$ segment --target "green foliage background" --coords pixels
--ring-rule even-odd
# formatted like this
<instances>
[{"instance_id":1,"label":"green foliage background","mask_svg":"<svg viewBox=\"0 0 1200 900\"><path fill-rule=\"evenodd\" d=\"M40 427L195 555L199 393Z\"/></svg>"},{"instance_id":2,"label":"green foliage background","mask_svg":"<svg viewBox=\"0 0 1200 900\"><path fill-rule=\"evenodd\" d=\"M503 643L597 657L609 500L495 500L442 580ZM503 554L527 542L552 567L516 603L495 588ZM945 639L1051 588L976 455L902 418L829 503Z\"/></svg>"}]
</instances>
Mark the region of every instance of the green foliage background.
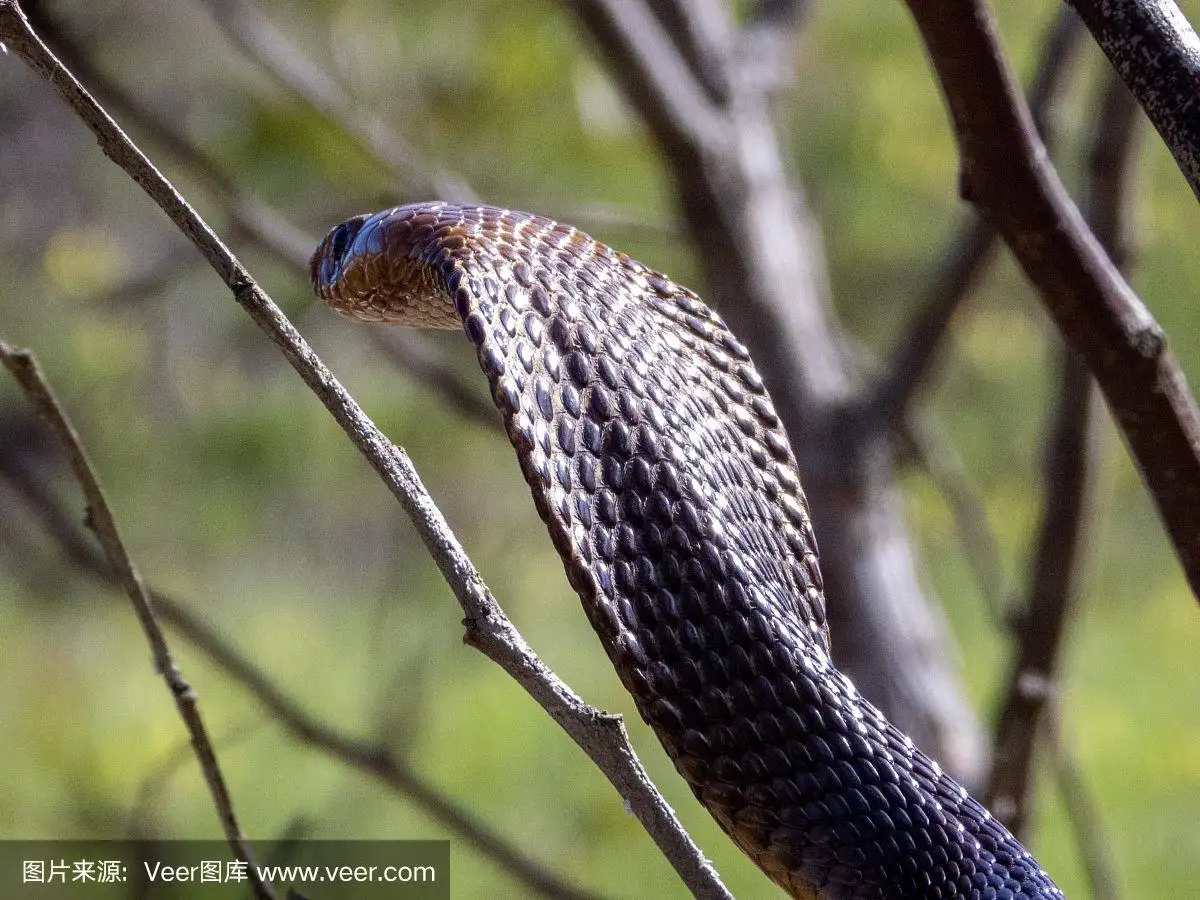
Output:
<instances>
[{"instance_id":1,"label":"green foliage background","mask_svg":"<svg viewBox=\"0 0 1200 900\"><path fill-rule=\"evenodd\" d=\"M461 641L460 613L401 513L319 404L168 225L12 55L0 60L0 198L0 338L34 348L89 444L132 552L148 581L198 610L320 718L398 746L425 777L538 859L613 897L684 896L683 889L597 771L517 687ZM560 8L551 2L264 2L271 18L440 165L464 175L489 202L558 215L703 291L694 255L680 235L665 167ZM138 816L156 836L215 837L219 828L174 711L124 599L69 571L9 495L0 494L0 622L0 837L112 837ZM1119 438L1105 421L1079 615L1067 653L1061 729L1095 799L1126 897L1175 898L1197 895L1200 848L1200 616ZM837 310L868 358L884 356L912 313L963 210L955 196L956 154L944 111L914 28L900 3L818 3L795 43L796 81L779 99L780 134L822 220ZM361 329L314 304L305 280L230 233L232 244L385 431L407 449L495 593L542 657L593 704L625 715L649 769L738 897L774 896L690 797L625 697L580 612L500 433L466 422L384 360ZM422 198L236 53L198 6L141 2L86 7L64 1L52 8L98 52L99 64L175 120L247 190L284 210L315 235L350 213ZM1016 268L1004 257L958 319L928 403L957 445L1000 544L1006 597L1021 598L1041 494L1039 467L1056 340ZM274 837L299 823L322 837L443 837L443 832L409 803L295 741L237 686L177 638L183 671L198 689L247 831ZM1135 286L1164 326L1187 373L1200 383L1198 206L1155 135L1148 132L1139 173ZM909 516L929 587L943 602L961 647L966 681L985 721L993 714L1009 648L967 562L947 502L921 473L904 477ZM1070 896L1089 896L1055 780L1044 776L1033 847ZM1064 136L1057 159L1070 184L1076 179L1101 59L1090 48L1058 113ZM1000 24L1018 70L1028 77L1053 2L1000 3ZM521 894L491 863L454 844L455 897ZM221 231L224 210L152 144L147 148ZM133 295L128 285L166 260L182 260L162 288ZM466 344L450 333L436 338L465 374L476 375ZM23 406L12 384L0 378L0 409L10 422ZM81 506L60 465L47 463L74 509Z\"/></svg>"}]
</instances>

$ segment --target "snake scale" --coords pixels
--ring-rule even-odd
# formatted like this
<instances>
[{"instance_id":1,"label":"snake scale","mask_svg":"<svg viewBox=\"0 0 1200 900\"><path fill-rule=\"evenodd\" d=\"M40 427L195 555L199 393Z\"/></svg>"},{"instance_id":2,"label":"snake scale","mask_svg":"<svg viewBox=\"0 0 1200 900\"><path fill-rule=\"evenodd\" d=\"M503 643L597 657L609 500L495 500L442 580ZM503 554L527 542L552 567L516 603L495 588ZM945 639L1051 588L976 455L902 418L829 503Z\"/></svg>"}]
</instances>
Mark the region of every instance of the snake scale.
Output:
<instances>
[{"instance_id":1,"label":"snake scale","mask_svg":"<svg viewBox=\"0 0 1200 900\"><path fill-rule=\"evenodd\" d=\"M436 202L410 205L348 220L328 233L311 260L317 294L339 311L360 320L463 329L473 343L537 507L583 606L621 680L696 796L744 852L792 897L838 900L853 898L1062 898L1061 892L1020 842L861 695L831 663L822 583L809 513L788 439L746 348L694 293L571 227L528 213Z\"/></svg>"}]
</instances>

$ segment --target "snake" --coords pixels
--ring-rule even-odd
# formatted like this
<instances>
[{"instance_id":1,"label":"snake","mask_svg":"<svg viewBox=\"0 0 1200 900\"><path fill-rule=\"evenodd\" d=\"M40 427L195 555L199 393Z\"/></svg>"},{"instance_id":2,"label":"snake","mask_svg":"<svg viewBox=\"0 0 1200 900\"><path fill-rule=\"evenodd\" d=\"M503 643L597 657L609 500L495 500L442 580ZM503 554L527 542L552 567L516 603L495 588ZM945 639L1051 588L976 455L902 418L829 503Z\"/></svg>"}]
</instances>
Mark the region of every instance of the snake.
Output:
<instances>
[{"instance_id":1,"label":"snake","mask_svg":"<svg viewBox=\"0 0 1200 900\"><path fill-rule=\"evenodd\" d=\"M353 320L463 330L472 343L537 508L589 620L623 685L695 796L742 851L788 895L806 900L949 898L1045 900L1064 897L1045 870L1006 828L860 693L832 661L823 585L811 517L787 434L747 348L694 292L571 226L532 214L487 206L424 202L353 217L331 229L311 257L311 277L318 297Z\"/></svg>"}]
</instances>

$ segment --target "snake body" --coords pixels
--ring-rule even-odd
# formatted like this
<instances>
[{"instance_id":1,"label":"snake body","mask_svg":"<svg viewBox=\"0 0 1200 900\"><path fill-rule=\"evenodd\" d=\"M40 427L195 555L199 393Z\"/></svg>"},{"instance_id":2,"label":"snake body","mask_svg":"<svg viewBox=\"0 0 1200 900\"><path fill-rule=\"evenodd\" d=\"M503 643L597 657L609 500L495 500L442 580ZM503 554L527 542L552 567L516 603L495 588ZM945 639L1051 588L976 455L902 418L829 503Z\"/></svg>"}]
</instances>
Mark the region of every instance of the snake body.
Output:
<instances>
[{"instance_id":1,"label":"snake body","mask_svg":"<svg viewBox=\"0 0 1200 900\"><path fill-rule=\"evenodd\" d=\"M532 214L425 202L348 220L331 231L312 257L312 277L318 294L340 312L361 320L464 329L473 343L537 506L583 606L621 680L693 792L735 842L774 881L798 898L1061 898L1063 894L1018 841L861 695L831 663L822 583L809 513L787 437L747 350L694 293L573 228Z\"/></svg>"}]
</instances>

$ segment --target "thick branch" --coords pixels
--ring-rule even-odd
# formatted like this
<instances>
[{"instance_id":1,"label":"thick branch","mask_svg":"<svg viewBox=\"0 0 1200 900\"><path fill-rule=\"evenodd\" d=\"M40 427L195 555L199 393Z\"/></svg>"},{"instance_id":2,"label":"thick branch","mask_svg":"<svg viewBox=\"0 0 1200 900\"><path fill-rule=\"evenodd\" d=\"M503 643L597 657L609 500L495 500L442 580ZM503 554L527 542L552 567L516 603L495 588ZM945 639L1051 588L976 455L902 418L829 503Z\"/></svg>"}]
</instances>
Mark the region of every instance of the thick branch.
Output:
<instances>
[{"instance_id":1,"label":"thick branch","mask_svg":"<svg viewBox=\"0 0 1200 900\"><path fill-rule=\"evenodd\" d=\"M636 758L619 717L607 716L588 706L540 660L502 611L424 487L407 454L383 435L221 240L41 42L29 26L15 0L0 0L0 35L30 67L46 78L97 137L102 150L137 182L205 256L249 315L272 339L401 503L462 607L467 621L466 640L507 671L593 760L614 785L691 890L699 897L726 898L730 896L711 866L680 825Z\"/></svg>"},{"instance_id":2,"label":"thick branch","mask_svg":"<svg viewBox=\"0 0 1200 900\"><path fill-rule=\"evenodd\" d=\"M1200 413L1160 327L1120 275L1092 235L1049 161L1001 52L990 11L982 3L944 0L908 0L933 62L949 106L962 158L961 191L1004 236L1031 281L1035 284L1066 343L1082 356L1097 380L1141 470L1194 592L1200 595Z\"/></svg>"},{"instance_id":3,"label":"thick branch","mask_svg":"<svg viewBox=\"0 0 1200 900\"><path fill-rule=\"evenodd\" d=\"M124 544L88 454L67 415L46 381L33 355L27 350L20 350L0 341L0 361L20 384L31 404L50 427L66 452L72 469L85 497L87 509L86 522L98 539L113 573L113 579L127 594L151 649L156 670L164 679L188 733L230 847L238 858L248 863L247 871L255 897L276 900L272 887L261 879L250 847L241 830L227 785L199 708L198 698L176 663L156 618L152 599Z\"/></svg>"},{"instance_id":4,"label":"thick branch","mask_svg":"<svg viewBox=\"0 0 1200 900\"><path fill-rule=\"evenodd\" d=\"M961 304L973 291L992 256L997 233L990 224L973 214L958 228L949 249L942 255L943 262L914 321L897 344L891 360L875 386L867 393L863 426L895 428L902 422L914 398L925 383L953 316ZM1082 22L1065 6L1047 31L1039 63L1028 93L1031 113L1047 146L1054 144L1052 104L1062 90L1083 34Z\"/></svg>"},{"instance_id":5,"label":"thick branch","mask_svg":"<svg viewBox=\"0 0 1200 900\"><path fill-rule=\"evenodd\" d=\"M1167 146L1196 195L1200 196L1200 39L1174 0L1067 0L1083 20L1127 86L1136 97Z\"/></svg>"}]
</instances>

